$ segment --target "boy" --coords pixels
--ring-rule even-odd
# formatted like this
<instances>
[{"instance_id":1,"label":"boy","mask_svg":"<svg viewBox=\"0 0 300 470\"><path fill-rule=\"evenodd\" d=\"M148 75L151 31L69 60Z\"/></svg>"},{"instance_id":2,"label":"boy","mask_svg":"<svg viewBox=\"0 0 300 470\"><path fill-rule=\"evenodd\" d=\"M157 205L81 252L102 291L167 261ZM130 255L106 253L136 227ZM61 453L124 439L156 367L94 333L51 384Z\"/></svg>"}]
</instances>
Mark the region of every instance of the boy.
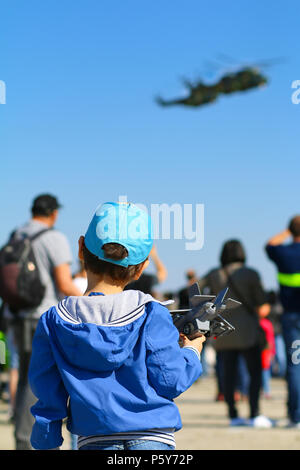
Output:
<instances>
[{"instance_id":1,"label":"boy","mask_svg":"<svg viewBox=\"0 0 300 470\"><path fill-rule=\"evenodd\" d=\"M61 432L62 420L68 416L67 429L78 436L78 449L131 449L175 449L174 432L181 428L180 415L173 399L186 390L201 374L200 354L204 336L192 340L182 337L183 347L178 347L179 336L168 310L150 295L134 290L123 291L124 287L133 280L137 280L149 263L148 258L153 244L151 222L147 214L132 204L105 203L97 209L85 235L79 239L79 257L84 263L88 280L88 288L82 297L68 297L42 315L34 338L29 377L31 387L38 400L31 410L35 418L31 439L32 446L37 449L57 449L63 442Z\"/></svg>"}]
</instances>

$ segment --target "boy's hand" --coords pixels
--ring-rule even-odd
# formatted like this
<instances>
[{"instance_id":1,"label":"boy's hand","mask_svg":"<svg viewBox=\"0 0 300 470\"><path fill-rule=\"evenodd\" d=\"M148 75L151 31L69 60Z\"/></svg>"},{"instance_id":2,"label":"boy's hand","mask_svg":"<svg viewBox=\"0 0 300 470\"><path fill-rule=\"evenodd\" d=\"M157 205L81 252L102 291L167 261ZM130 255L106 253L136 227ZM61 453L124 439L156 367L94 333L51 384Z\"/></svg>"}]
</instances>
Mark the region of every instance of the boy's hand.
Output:
<instances>
[{"instance_id":1,"label":"boy's hand","mask_svg":"<svg viewBox=\"0 0 300 470\"><path fill-rule=\"evenodd\" d=\"M201 353L203 347L203 343L206 341L206 337L203 335L198 336L194 339L190 340L188 337L181 333L180 334L180 346L182 347L187 346L191 346L195 348Z\"/></svg>"}]
</instances>

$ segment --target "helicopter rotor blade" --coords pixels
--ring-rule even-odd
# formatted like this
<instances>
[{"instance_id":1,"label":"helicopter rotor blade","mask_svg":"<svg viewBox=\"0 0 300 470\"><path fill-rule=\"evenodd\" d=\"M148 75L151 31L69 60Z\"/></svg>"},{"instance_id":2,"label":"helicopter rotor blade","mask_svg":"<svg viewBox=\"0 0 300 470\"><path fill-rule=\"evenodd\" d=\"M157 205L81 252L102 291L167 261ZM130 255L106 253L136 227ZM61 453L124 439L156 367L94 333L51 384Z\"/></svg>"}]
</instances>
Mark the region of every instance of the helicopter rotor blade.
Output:
<instances>
[{"instance_id":1,"label":"helicopter rotor blade","mask_svg":"<svg viewBox=\"0 0 300 470\"><path fill-rule=\"evenodd\" d=\"M239 60L237 60L232 57L228 55L223 53L220 53L216 56L220 59L218 60L225 62L230 65L237 65L241 63L241 61Z\"/></svg>"},{"instance_id":2,"label":"helicopter rotor blade","mask_svg":"<svg viewBox=\"0 0 300 470\"><path fill-rule=\"evenodd\" d=\"M278 57L280 58L267 59L262 61L258 61L255 65L256 65L263 68L271 67L288 61L287 60L285 57Z\"/></svg>"}]
</instances>

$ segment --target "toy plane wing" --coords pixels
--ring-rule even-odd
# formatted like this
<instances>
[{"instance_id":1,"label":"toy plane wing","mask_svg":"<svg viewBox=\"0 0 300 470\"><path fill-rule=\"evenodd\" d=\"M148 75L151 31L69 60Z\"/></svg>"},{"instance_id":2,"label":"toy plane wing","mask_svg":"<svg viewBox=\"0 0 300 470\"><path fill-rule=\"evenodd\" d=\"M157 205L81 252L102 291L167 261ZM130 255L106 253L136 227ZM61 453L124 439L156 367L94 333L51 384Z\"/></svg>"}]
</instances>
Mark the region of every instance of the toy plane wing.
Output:
<instances>
[{"instance_id":1,"label":"toy plane wing","mask_svg":"<svg viewBox=\"0 0 300 470\"><path fill-rule=\"evenodd\" d=\"M170 310L170 313L173 314L183 314L191 311L191 309L180 309L178 310Z\"/></svg>"},{"instance_id":2,"label":"toy plane wing","mask_svg":"<svg viewBox=\"0 0 300 470\"><path fill-rule=\"evenodd\" d=\"M234 308L240 306L238 305L242 305L242 303L236 300L229 298L225 301L226 307L227 308Z\"/></svg>"}]
</instances>

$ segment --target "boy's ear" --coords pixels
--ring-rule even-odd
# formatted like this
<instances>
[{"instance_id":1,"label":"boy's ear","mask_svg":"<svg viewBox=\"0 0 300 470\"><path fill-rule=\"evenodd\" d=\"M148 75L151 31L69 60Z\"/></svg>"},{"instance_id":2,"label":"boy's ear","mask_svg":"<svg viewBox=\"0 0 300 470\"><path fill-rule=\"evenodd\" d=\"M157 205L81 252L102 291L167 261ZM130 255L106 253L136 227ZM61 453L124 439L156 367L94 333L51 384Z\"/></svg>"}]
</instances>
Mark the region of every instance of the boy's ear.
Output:
<instances>
[{"instance_id":1,"label":"boy's ear","mask_svg":"<svg viewBox=\"0 0 300 470\"><path fill-rule=\"evenodd\" d=\"M148 267L149 263L149 259L147 258L140 266L140 267L136 273L133 279L134 280L138 280L140 277L143 271Z\"/></svg>"},{"instance_id":2,"label":"boy's ear","mask_svg":"<svg viewBox=\"0 0 300 470\"><path fill-rule=\"evenodd\" d=\"M78 241L78 257L82 262L83 260L83 248L84 240L84 236L80 236L79 240Z\"/></svg>"}]
</instances>

